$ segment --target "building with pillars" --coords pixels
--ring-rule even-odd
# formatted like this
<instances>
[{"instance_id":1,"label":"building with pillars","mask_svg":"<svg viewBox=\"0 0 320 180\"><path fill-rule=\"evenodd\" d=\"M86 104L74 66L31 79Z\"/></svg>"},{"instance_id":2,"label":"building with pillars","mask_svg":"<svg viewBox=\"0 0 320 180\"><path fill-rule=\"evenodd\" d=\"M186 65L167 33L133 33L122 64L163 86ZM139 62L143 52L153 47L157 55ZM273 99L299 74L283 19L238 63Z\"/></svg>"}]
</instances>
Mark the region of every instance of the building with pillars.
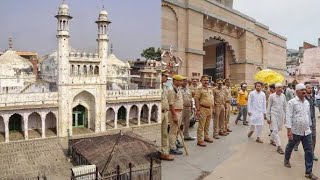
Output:
<instances>
[{"instance_id":1,"label":"building with pillars","mask_svg":"<svg viewBox=\"0 0 320 180\"><path fill-rule=\"evenodd\" d=\"M70 36L69 31L70 29L69 24L72 18L69 12L69 8L66 3L62 3L59 7L58 14L55 16L57 20L57 51L47 56L46 60L42 61L40 75L43 80L51 84L55 84L57 90L46 92L36 92L0 94L0 142L5 142L38 138L44 138L52 136L63 137L86 133L98 133L113 129L126 128L160 123L160 107L161 89L148 89L128 88L128 79L130 72L130 68L129 64L121 61L112 53L108 56L108 46L109 42L108 27L110 23L107 11L101 10L97 21L98 33L97 41L98 47L98 52L94 53L76 52L72 49L69 43Z\"/></svg>"},{"instance_id":2,"label":"building with pillars","mask_svg":"<svg viewBox=\"0 0 320 180\"><path fill-rule=\"evenodd\" d=\"M200 74L207 74L214 79L221 78L230 78L234 83L238 83L244 80L252 84L254 80L254 74L262 69L268 68L277 71L284 75L286 72L286 38L271 31L269 27L256 21L256 20L234 9L233 8L233 0L162 0L162 48L168 51L171 45L178 56L183 60L182 68L179 71L180 74L190 77Z\"/></svg>"}]
</instances>

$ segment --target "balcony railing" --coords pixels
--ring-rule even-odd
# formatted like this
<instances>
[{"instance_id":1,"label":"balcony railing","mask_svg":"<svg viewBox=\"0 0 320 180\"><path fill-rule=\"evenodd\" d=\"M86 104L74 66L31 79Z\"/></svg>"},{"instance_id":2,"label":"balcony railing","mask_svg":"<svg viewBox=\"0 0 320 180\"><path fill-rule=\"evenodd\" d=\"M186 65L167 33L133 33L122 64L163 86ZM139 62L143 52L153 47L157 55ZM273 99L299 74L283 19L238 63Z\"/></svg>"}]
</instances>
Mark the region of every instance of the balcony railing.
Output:
<instances>
[{"instance_id":1,"label":"balcony railing","mask_svg":"<svg viewBox=\"0 0 320 180\"><path fill-rule=\"evenodd\" d=\"M161 98L161 89L141 89L137 90L131 90L113 91L107 91L107 95L106 100L107 98L107 102L114 101L121 101L126 100L124 101L133 100L160 100Z\"/></svg>"},{"instance_id":2,"label":"balcony railing","mask_svg":"<svg viewBox=\"0 0 320 180\"><path fill-rule=\"evenodd\" d=\"M33 105L52 104L56 104L58 100L58 93L56 92L51 92L49 93L30 93L10 94L0 94L0 107L12 106L27 105Z\"/></svg>"}]
</instances>

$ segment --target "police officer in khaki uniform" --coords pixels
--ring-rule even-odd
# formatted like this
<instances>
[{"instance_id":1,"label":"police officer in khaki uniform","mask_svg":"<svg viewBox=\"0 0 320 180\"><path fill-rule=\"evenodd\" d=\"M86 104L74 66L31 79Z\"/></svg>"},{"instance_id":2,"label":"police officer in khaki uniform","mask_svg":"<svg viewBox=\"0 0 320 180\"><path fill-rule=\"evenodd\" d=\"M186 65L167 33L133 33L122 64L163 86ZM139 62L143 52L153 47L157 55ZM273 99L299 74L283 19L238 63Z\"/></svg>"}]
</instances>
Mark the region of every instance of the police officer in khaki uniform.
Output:
<instances>
[{"instance_id":1,"label":"police officer in khaki uniform","mask_svg":"<svg viewBox=\"0 0 320 180\"><path fill-rule=\"evenodd\" d=\"M170 161L174 160L174 157L173 156L169 154L168 135L168 130L167 132L168 124L168 120L169 104L167 96L168 96L168 91L167 86L163 83L166 83L169 75L166 70L162 70L162 80L161 78L162 83L162 87L161 106L162 110L161 115L161 124L162 122L161 129L161 138L162 136L161 142L162 146L161 148L161 152L160 159L162 160L166 160Z\"/></svg>"},{"instance_id":2,"label":"police officer in khaki uniform","mask_svg":"<svg viewBox=\"0 0 320 180\"><path fill-rule=\"evenodd\" d=\"M230 79L225 79L224 84L225 84L225 88L224 86L226 93L227 100L226 103L226 111L225 128L226 132L224 133L232 132L232 131L229 126L230 115L231 103L232 96L231 91L231 83Z\"/></svg>"},{"instance_id":3,"label":"police officer in khaki uniform","mask_svg":"<svg viewBox=\"0 0 320 180\"><path fill-rule=\"evenodd\" d=\"M177 155L182 155L183 153L182 151L178 150L176 143L178 133L182 120L183 99L180 89L181 84L184 77L180 75L175 75L172 77L173 81L173 89L170 89L168 94L168 98L170 110L169 117L170 128L169 135L169 142L170 154Z\"/></svg>"},{"instance_id":4,"label":"police officer in khaki uniform","mask_svg":"<svg viewBox=\"0 0 320 180\"><path fill-rule=\"evenodd\" d=\"M213 93L214 103L214 133L213 137L216 139L219 139L219 135L224 136L228 135L225 132L224 125L225 127L225 115L226 99L227 101L225 89L223 87L223 81L222 79L218 79L217 82L217 87L212 89Z\"/></svg>"},{"instance_id":5,"label":"police officer in khaki uniform","mask_svg":"<svg viewBox=\"0 0 320 180\"><path fill-rule=\"evenodd\" d=\"M183 130L184 140L188 141L192 141L196 139L192 137L191 137L189 133L190 120L192 111L192 95L190 90L188 86L188 81L186 77L184 77L184 79L182 83L181 90L183 97L183 107L182 116Z\"/></svg>"},{"instance_id":6,"label":"police officer in khaki uniform","mask_svg":"<svg viewBox=\"0 0 320 180\"><path fill-rule=\"evenodd\" d=\"M205 147L206 145L204 141L211 143L214 141L209 137L209 128L211 119L213 102L212 89L208 88L209 80L209 76L205 75L201 77L201 79L202 87L197 90L195 94L196 111L196 115L199 119L198 123L197 138L197 145L200 146Z\"/></svg>"},{"instance_id":7,"label":"police officer in khaki uniform","mask_svg":"<svg viewBox=\"0 0 320 180\"><path fill-rule=\"evenodd\" d=\"M189 87L191 91L192 95L192 97L194 97L196 90L197 92L198 86L198 80L195 78L193 78L192 81L192 83Z\"/></svg>"}]
</instances>

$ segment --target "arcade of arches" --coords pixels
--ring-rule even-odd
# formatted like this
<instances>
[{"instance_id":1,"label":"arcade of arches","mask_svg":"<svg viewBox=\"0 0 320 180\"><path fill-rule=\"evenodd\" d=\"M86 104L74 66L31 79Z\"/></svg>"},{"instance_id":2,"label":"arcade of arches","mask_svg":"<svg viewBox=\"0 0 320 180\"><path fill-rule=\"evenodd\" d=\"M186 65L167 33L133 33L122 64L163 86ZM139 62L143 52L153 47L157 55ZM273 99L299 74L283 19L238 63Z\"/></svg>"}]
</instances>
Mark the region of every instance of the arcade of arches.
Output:
<instances>
[{"instance_id":1,"label":"arcade of arches","mask_svg":"<svg viewBox=\"0 0 320 180\"><path fill-rule=\"evenodd\" d=\"M225 7L225 2L212 0L204 1L195 1L181 0L177 1L167 0L162 0L162 48L167 50L172 46L176 55L180 57L183 61L182 67L178 73L190 78L197 76L199 77L204 74L208 74L214 79L219 77L224 78L230 78L235 84L245 80L249 83L253 83L254 79L254 74L260 69L270 68L284 75L286 70L286 38L270 31L269 27L258 22L254 19L237 11L232 9L232 4ZM233 3L229 0L228 3Z\"/></svg>"}]
</instances>

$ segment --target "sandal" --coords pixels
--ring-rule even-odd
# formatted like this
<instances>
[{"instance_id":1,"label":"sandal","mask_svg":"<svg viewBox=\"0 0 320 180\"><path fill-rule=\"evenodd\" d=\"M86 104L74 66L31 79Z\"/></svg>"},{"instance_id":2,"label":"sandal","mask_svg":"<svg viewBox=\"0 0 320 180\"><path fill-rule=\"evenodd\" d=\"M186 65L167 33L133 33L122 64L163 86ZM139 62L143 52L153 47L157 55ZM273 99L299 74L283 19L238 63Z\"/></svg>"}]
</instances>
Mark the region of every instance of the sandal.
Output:
<instances>
[{"instance_id":1,"label":"sandal","mask_svg":"<svg viewBox=\"0 0 320 180\"><path fill-rule=\"evenodd\" d=\"M264 143L263 142L259 137L258 139L257 137L256 142L260 143Z\"/></svg>"},{"instance_id":2,"label":"sandal","mask_svg":"<svg viewBox=\"0 0 320 180\"><path fill-rule=\"evenodd\" d=\"M271 145L276 146L275 142L271 140L270 143Z\"/></svg>"},{"instance_id":3,"label":"sandal","mask_svg":"<svg viewBox=\"0 0 320 180\"><path fill-rule=\"evenodd\" d=\"M284 166L288 168L291 168L291 164L290 164L289 160L284 160Z\"/></svg>"},{"instance_id":4,"label":"sandal","mask_svg":"<svg viewBox=\"0 0 320 180\"><path fill-rule=\"evenodd\" d=\"M248 138L250 138L254 132L255 131L250 131L248 134Z\"/></svg>"},{"instance_id":5,"label":"sandal","mask_svg":"<svg viewBox=\"0 0 320 180\"><path fill-rule=\"evenodd\" d=\"M283 150L280 148L278 148L277 151L279 154L284 154Z\"/></svg>"},{"instance_id":6,"label":"sandal","mask_svg":"<svg viewBox=\"0 0 320 180\"><path fill-rule=\"evenodd\" d=\"M305 177L312 180L318 180L319 178L312 173L308 174L305 174Z\"/></svg>"}]
</instances>

